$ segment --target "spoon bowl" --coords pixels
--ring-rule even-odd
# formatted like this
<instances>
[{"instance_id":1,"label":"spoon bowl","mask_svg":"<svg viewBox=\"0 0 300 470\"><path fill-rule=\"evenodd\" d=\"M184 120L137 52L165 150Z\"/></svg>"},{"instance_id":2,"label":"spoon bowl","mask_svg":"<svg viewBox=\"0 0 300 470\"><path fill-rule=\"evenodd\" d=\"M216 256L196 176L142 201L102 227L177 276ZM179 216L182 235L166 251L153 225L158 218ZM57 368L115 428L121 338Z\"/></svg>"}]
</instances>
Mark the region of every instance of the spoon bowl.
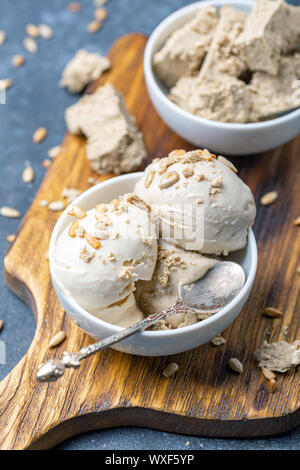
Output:
<instances>
[{"instance_id":1,"label":"spoon bowl","mask_svg":"<svg viewBox=\"0 0 300 470\"><path fill-rule=\"evenodd\" d=\"M190 284L179 286L179 294L183 304L196 309L201 313L206 313L215 314L223 308L233 300L243 288L245 281L245 274L242 267L236 263L227 261L223 261L216 264L213 268L209 270L205 276L192 284Z\"/></svg>"}]
</instances>

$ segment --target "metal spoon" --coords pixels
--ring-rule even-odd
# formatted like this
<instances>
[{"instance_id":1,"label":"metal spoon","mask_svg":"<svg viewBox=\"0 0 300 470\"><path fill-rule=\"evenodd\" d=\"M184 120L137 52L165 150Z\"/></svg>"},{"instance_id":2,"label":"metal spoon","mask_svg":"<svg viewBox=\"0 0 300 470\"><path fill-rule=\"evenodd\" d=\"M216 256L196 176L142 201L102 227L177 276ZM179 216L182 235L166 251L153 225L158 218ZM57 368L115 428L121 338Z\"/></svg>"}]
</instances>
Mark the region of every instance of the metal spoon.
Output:
<instances>
[{"instance_id":1,"label":"metal spoon","mask_svg":"<svg viewBox=\"0 0 300 470\"><path fill-rule=\"evenodd\" d=\"M188 314L193 313L201 314L206 313L212 314L217 312L227 305L241 290L245 281L245 275L243 269L237 263L231 262L219 262L204 277L192 284L179 287L179 297L175 305L159 313L151 315L141 321L106 338L86 347L75 353L64 352L62 359L51 359L40 365L36 377L38 381L44 382L55 381L64 374L66 367L79 368L81 360L125 339L140 331L150 327L168 316L180 313Z\"/></svg>"},{"instance_id":2,"label":"metal spoon","mask_svg":"<svg viewBox=\"0 0 300 470\"><path fill-rule=\"evenodd\" d=\"M260 118L260 121L269 120L277 118L282 117L300 108L300 106L298 105L284 110L277 113L270 113L265 115Z\"/></svg>"}]
</instances>

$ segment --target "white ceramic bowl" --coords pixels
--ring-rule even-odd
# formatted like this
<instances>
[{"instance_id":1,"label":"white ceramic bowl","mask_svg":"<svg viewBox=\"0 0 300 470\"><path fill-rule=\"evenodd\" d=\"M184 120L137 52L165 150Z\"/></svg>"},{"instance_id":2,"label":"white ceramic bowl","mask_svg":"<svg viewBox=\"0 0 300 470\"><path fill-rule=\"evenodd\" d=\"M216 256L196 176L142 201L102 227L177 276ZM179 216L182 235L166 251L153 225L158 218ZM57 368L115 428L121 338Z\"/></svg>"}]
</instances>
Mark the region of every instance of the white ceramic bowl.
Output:
<instances>
[{"instance_id":1,"label":"white ceramic bowl","mask_svg":"<svg viewBox=\"0 0 300 470\"><path fill-rule=\"evenodd\" d=\"M128 353L147 356L155 356L175 354L194 348L208 341L227 327L239 314L249 295L254 281L257 264L257 251L256 242L252 230L249 230L249 234L247 247L228 258L239 263L245 271L247 280L242 290L234 300L218 313L208 319L193 325L176 330L162 331L146 331L133 336L116 345L115 349ZM55 281L52 268L55 245L58 237L63 230L73 219L67 213L67 208L59 219L53 231L50 242L49 254L50 270L53 284L58 297L63 307L77 325L94 338L98 340L120 331L121 327L110 324L97 318L82 308L70 297L63 294ZM132 191L137 180L141 177L142 173L133 173L126 175L120 176L101 183L88 190L78 197L75 203L86 210L90 209L100 202L108 202L118 196Z\"/></svg>"},{"instance_id":2,"label":"white ceramic bowl","mask_svg":"<svg viewBox=\"0 0 300 470\"><path fill-rule=\"evenodd\" d=\"M159 81L152 68L153 55L160 49L172 32L192 18L197 10L205 5L212 5L218 8L225 4L247 12L251 12L254 1L222 0L212 0L197 2L180 9L169 16L157 26L149 38L144 55L144 69L147 88L152 102L158 113L170 128L186 140L200 148L206 148L216 153L231 155L242 155L253 154L269 150L283 144L292 139L300 133L300 108L284 116L264 122L244 124L224 123L205 119L194 115L180 108L168 99L168 89Z\"/></svg>"}]
</instances>

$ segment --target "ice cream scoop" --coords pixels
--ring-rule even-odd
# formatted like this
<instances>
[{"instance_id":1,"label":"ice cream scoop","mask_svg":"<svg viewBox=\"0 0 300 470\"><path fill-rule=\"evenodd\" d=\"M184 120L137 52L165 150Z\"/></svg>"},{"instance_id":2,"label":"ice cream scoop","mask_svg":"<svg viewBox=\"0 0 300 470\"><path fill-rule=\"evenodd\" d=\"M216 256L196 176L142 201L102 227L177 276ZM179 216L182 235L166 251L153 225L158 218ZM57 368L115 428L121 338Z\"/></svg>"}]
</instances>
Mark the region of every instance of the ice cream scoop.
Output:
<instances>
[{"instance_id":1,"label":"ice cream scoop","mask_svg":"<svg viewBox=\"0 0 300 470\"><path fill-rule=\"evenodd\" d=\"M197 150L189 152L182 150L177 150L170 153L167 157L154 160L146 169L141 179L137 182L134 192L147 203L151 206L153 215L159 220L161 237L171 243L184 249L198 251L204 254L226 255L230 252L241 249L246 245L248 230L253 224L256 212L254 199L250 188L237 176L235 167L224 157L217 157L206 150Z\"/></svg>"},{"instance_id":2,"label":"ice cream scoop","mask_svg":"<svg viewBox=\"0 0 300 470\"><path fill-rule=\"evenodd\" d=\"M127 326L144 317L135 306L135 301L133 294L136 280L150 280L155 267L157 252L157 245L155 229L150 217L149 208L141 199L132 194L128 194L119 199L115 199L109 204L99 204L93 209L86 212L77 207L70 207L69 212L74 218L70 224L60 235L56 244L52 269L55 280L64 293L71 296L80 305L89 312L107 321Z\"/></svg>"}]
</instances>

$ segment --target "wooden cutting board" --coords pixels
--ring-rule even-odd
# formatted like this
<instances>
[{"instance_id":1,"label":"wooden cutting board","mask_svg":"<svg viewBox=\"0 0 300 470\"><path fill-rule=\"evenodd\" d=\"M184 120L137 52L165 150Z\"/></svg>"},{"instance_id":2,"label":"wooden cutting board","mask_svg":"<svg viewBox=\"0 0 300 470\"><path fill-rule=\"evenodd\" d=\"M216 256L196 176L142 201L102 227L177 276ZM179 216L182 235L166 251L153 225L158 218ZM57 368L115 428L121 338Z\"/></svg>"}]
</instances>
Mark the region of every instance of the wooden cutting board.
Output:
<instances>
[{"instance_id":1,"label":"wooden cutting board","mask_svg":"<svg viewBox=\"0 0 300 470\"><path fill-rule=\"evenodd\" d=\"M63 188L68 187L85 190L89 187L88 178L93 175L85 156L85 142L83 138L67 135L63 144L63 152L53 163L19 229L18 234L5 259L5 279L12 291L30 305L36 316L36 334L26 355L0 385L0 449L45 449L82 432L120 426L139 426L174 432L206 436L227 437L265 436L286 431L300 424L299 373L295 370L277 379L278 391L270 395L267 385L253 359L253 353L267 337L270 341L299 339L299 297L300 277L296 272L299 265L300 229L292 225L294 219L300 215L300 138L274 151L258 156L234 158L234 163L240 168L240 175L253 190L257 200L266 192L275 189L279 192L279 201L268 207L259 206L254 230L258 241L259 267L253 291L248 303L234 323L224 332L227 342L225 346L217 347L207 344L197 349L172 357L138 357L107 350L84 361L78 371L68 370L58 383L43 384L37 383L35 377L38 365L46 359L60 356L64 350L76 351L94 341L81 331L65 314L56 297L51 283L46 255L51 232L59 215L39 205L42 198L51 201L59 199ZM128 106L143 132L150 159L164 155L176 148L192 149L189 145L168 129L158 116L150 103L145 86L143 72L143 53L147 38L138 34L130 34L118 40L111 50L112 69L87 91L91 92L99 85L109 81L124 94ZM67 332L67 340L55 350L48 350L49 339L62 328ZM283 318L273 320L260 315L265 306L274 306L286 313ZM228 370L227 361L232 356L239 358L244 364L244 374L238 375ZM163 377L162 371L171 359L179 364L178 373L170 379ZM283 332L285 326L289 327L286 338Z\"/></svg>"}]
</instances>

